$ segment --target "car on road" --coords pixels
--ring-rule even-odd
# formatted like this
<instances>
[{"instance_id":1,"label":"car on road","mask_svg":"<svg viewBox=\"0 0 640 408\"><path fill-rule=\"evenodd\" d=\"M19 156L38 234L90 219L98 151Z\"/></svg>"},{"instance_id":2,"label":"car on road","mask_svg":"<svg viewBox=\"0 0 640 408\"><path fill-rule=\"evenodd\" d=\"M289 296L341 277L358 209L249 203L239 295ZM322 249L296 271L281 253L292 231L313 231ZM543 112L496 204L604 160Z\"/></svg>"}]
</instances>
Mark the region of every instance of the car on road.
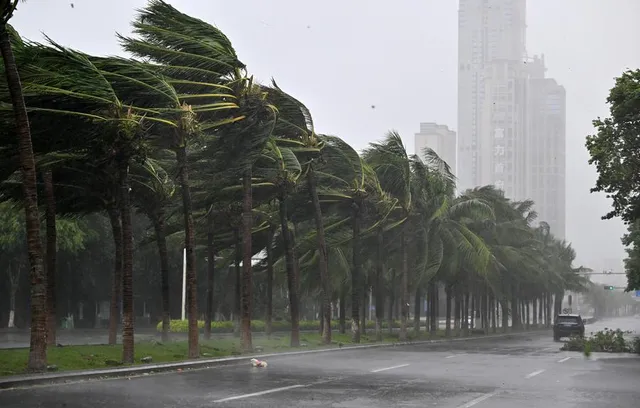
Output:
<instances>
[{"instance_id":1,"label":"car on road","mask_svg":"<svg viewBox=\"0 0 640 408\"><path fill-rule=\"evenodd\" d=\"M560 314L556 316L553 327L553 335L554 341L559 341L563 337L570 337L575 335L583 337L585 332L585 324L581 316L577 314Z\"/></svg>"}]
</instances>

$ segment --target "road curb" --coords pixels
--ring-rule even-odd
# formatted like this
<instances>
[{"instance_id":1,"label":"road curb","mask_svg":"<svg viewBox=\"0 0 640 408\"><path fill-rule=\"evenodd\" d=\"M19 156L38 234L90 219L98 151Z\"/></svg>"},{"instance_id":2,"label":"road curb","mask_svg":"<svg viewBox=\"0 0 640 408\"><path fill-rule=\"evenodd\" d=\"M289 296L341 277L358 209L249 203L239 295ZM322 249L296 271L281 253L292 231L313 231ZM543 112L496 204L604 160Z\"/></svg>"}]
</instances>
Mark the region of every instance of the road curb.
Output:
<instances>
[{"instance_id":1,"label":"road curb","mask_svg":"<svg viewBox=\"0 0 640 408\"><path fill-rule=\"evenodd\" d=\"M262 354L242 355L244 356L193 360L180 362L152 364L117 368L42 374L14 376L0 378L0 391L4 390L41 385L49 385L82 381L130 377L180 370L190 370L243 364L247 364L251 358L265 359L271 357L282 357L323 353L391 347L448 343L486 339L516 337L531 334L539 334L549 331L540 329L523 332L499 334L486 336L482 335L449 339L428 340L373 344L321 349Z\"/></svg>"}]
</instances>

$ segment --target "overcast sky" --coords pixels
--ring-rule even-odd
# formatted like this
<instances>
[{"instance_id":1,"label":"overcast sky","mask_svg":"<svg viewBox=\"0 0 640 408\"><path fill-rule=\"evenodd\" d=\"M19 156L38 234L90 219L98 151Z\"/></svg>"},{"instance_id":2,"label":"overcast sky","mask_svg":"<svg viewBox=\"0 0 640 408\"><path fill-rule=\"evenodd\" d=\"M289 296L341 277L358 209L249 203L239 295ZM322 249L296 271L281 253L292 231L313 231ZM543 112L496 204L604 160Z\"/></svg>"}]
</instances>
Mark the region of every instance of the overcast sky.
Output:
<instances>
[{"instance_id":1,"label":"overcast sky","mask_svg":"<svg viewBox=\"0 0 640 408\"><path fill-rule=\"evenodd\" d=\"M359 150L394 128L401 133L409 150L413 152L413 136L419 129L419 122L434 121L456 129L457 61L457 0L334 0L312 1L288 0L174 0L169 2L182 11L216 25L230 37L241 59L258 79L266 83L273 76L282 88L299 98L311 109L318 132L339 135ZM614 78L625 69L640 67L640 0L529 0L527 12L527 48L530 55L544 53L548 69L547 74L566 87L567 97L567 239L573 242L580 262L595 269L614 268L621 271L624 254L620 239L625 230L620 220L603 221L599 218L610 209L606 197L588 193L596 178L596 171L587 164L588 155L584 146L584 137L592 132L591 119L609 114L605 100ZM137 8L144 6L145 0L30 0L20 5L12 24L26 38L39 41L45 33L60 43L89 53L111 55L122 54L114 34L130 32L129 24Z\"/></svg>"}]
</instances>

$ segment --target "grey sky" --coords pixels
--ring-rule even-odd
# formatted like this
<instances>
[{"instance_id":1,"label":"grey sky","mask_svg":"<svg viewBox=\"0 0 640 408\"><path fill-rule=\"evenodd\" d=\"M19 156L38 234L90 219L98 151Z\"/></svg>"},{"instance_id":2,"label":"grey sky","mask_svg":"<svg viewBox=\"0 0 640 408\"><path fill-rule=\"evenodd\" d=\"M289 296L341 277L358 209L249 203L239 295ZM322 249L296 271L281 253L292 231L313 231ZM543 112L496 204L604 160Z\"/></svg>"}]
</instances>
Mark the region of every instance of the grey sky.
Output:
<instances>
[{"instance_id":1,"label":"grey sky","mask_svg":"<svg viewBox=\"0 0 640 408\"><path fill-rule=\"evenodd\" d=\"M420 122L433 121L456 128L457 48L457 0L352 0L348 1L248 0L242 2L214 0L175 0L170 2L182 11L214 24L229 36L241 58L258 79L266 83L272 75L283 88L298 97L311 109L318 131L339 135L359 150L392 128L400 131L409 150L413 151L413 134L418 131ZM588 193L596 178L595 170L588 165L584 137L592 132L591 119L608 114L605 99L615 77L625 69L640 67L640 28L637 24L640 8L639 0L528 0L528 54L545 54L549 75L567 88L567 238L574 243L580 262L596 269L609 268L621 270L624 253L619 239L625 230L620 221L601 221L600 216L609 210L607 198ZM135 9L146 4L143 0L30 0L21 6L12 23L22 35L33 40L40 40L42 31L58 42L94 54L121 54L114 32L126 34Z\"/></svg>"}]
</instances>

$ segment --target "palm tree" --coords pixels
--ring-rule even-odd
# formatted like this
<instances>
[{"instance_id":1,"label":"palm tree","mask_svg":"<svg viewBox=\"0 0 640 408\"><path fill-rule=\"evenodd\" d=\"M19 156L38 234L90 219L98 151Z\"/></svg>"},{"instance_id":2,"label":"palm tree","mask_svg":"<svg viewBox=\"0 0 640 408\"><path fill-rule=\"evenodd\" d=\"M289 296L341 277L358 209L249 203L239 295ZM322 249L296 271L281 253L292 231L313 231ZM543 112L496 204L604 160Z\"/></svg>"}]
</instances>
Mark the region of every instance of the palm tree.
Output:
<instances>
[{"instance_id":1,"label":"palm tree","mask_svg":"<svg viewBox=\"0 0 640 408\"><path fill-rule=\"evenodd\" d=\"M283 143L286 138L286 144L299 156L306 178L306 186L313 209L313 217L315 222L317 249L319 254L318 261L318 270L321 284L322 308L323 323L321 323L323 344L331 344L331 280L328 267L328 256L323 215L318 194L316 168L323 159L317 155L322 154L323 143L315 134L312 117L307 107L299 101L281 90L273 79L272 81L273 87L268 89L269 98L278 109L279 119L274 130L274 134L279 137Z\"/></svg>"},{"instance_id":2,"label":"palm tree","mask_svg":"<svg viewBox=\"0 0 640 408\"><path fill-rule=\"evenodd\" d=\"M358 154L355 150L341 139L335 136L321 135L323 146L321 153L321 159L326 164L315 170L315 176L318 180L320 186L317 191L319 202L331 206L333 211L337 212L343 219L327 229L335 229L346 221L351 221L352 267L351 271L352 315L352 341L359 342L361 333L361 320L365 317L360 315L360 308L364 301L363 291L364 285L362 266L362 239L369 233L376 230L385 218L378 218L379 214L375 211L382 203L386 203L384 194L374 171ZM364 218L367 213L376 213L373 218Z\"/></svg>"},{"instance_id":3,"label":"palm tree","mask_svg":"<svg viewBox=\"0 0 640 408\"><path fill-rule=\"evenodd\" d=\"M400 241L401 263L401 313L400 340L404 342L407 338L407 321L409 309L408 297L409 273L408 246L410 224L406 222L413 213L411 191L411 164L405 147L399 134L394 131L390 131L381 143L371 143L369 148L364 151L363 155L364 159L373 169L377 175L383 190L397 200L400 213L399 217L403 222L399 228L401 228Z\"/></svg>"},{"instance_id":4,"label":"palm tree","mask_svg":"<svg viewBox=\"0 0 640 408\"><path fill-rule=\"evenodd\" d=\"M187 255L187 270L190 358L198 357L197 292L195 265L195 237L187 155L187 148L199 133L212 134L225 146L231 145L232 156L236 159L231 170L240 170L243 175L244 197L243 238L244 251L243 290L248 297L243 306L243 324L250 329L250 311L251 255L251 166L267 140L262 132L260 138L250 138L248 134L234 130L218 131L222 125L247 120L247 128L253 126L256 119L260 122L265 120L265 115L272 117L274 111L259 105L256 111L247 116L253 102L264 102L264 96L243 71L245 66L239 61L230 41L220 30L200 20L184 14L162 0L151 0L139 14L133 24L135 33L140 39L120 37L125 49L137 56L154 62L153 68L170 78L170 83L176 88L182 111L176 127L171 145L176 154L183 205L185 229L185 248ZM241 114L230 116L226 112L240 108L245 101L244 110ZM243 339L245 348L251 348L250 330ZM251 146L249 154L239 150ZM244 139L234 140L238 135Z\"/></svg>"},{"instance_id":5,"label":"palm tree","mask_svg":"<svg viewBox=\"0 0 640 408\"><path fill-rule=\"evenodd\" d=\"M295 269L294 251L295 239L290 226L290 212L287 207L290 200L290 195L294 190L302 171L300 164L292 149L281 145L285 143L282 139L279 144L277 139L272 139L267 144L267 149L263 152L262 159L256 163L256 172L259 176L256 185L257 189L263 194L276 196L278 203L278 217L280 225L280 234L283 249L289 296L289 306L291 318L291 347L298 347L300 343L299 336L299 299L298 286ZM267 189L272 191L262 191Z\"/></svg>"},{"instance_id":6,"label":"palm tree","mask_svg":"<svg viewBox=\"0 0 640 408\"><path fill-rule=\"evenodd\" d=\"M164 166L169 167L168 159L162 160L161 156L159 160L148 159L141 165L134 165L132 172L132 193L134 205L138 207L149 219L153 225L156 243L158 250L161 281L162 315L162 342L169 341L170 319L169 256L167 247L166 230L167 213L175 192L175 186ZM157 156L163 152L156 152Z\"/></svg>"},{"instance_id":7,"label":"palm tree","mask_svg":"<svg viewBox=\"0 0 640 408\"><path fill-rule=\"evenodd\" d=\"M20 167L22 171L22 180L27 230L28 253L30 266L31 296L31 337L28 368L32 371L42 371L46 369L47 355L46 350L47 344L46 277L43 267L42 247L40 239L40 231L35 160L34 159L28 115L22 91L21 81L13 51L12 40L12 29L8 24L18 4L18 0L1 0L0 5L0 51L2 55L9 93L15 116L15 127L18 140L20 159Z\"/></svg>"},{"instance_id":8,"label":"palm tree","mask_svg":"<svg viewBox=\"0 0 640 408\"><path fill-rule=\"evenodd\" d=\"M86 144L85 152L98 164L95 168L102 166L116 171L118 175L116 184L118 191L114 193L116 207L110 209L113 217L119 217L119 223L122 230L122 294L124 314L123 337L123 362L133 362L133 310L132 275L133 249L131 223L131 210L129 186L129 165L134 158L141 158L148 129L146 123L173 126L172 122L162 119L159 111L144 107L156 103L168 105L175 92L171 86L161 78L137 63L121 59L95 58L63 47L49 40L51 47L35 44L29 45L38 56L36 63L24 67L28 80L24 83L32 104L28 108L34 112L87 118L94 126L85 128ZM132 102L141 103L138 107L133 107ZM56 95L53 102L49 95Z\"/></svg>"}]
</instances>

